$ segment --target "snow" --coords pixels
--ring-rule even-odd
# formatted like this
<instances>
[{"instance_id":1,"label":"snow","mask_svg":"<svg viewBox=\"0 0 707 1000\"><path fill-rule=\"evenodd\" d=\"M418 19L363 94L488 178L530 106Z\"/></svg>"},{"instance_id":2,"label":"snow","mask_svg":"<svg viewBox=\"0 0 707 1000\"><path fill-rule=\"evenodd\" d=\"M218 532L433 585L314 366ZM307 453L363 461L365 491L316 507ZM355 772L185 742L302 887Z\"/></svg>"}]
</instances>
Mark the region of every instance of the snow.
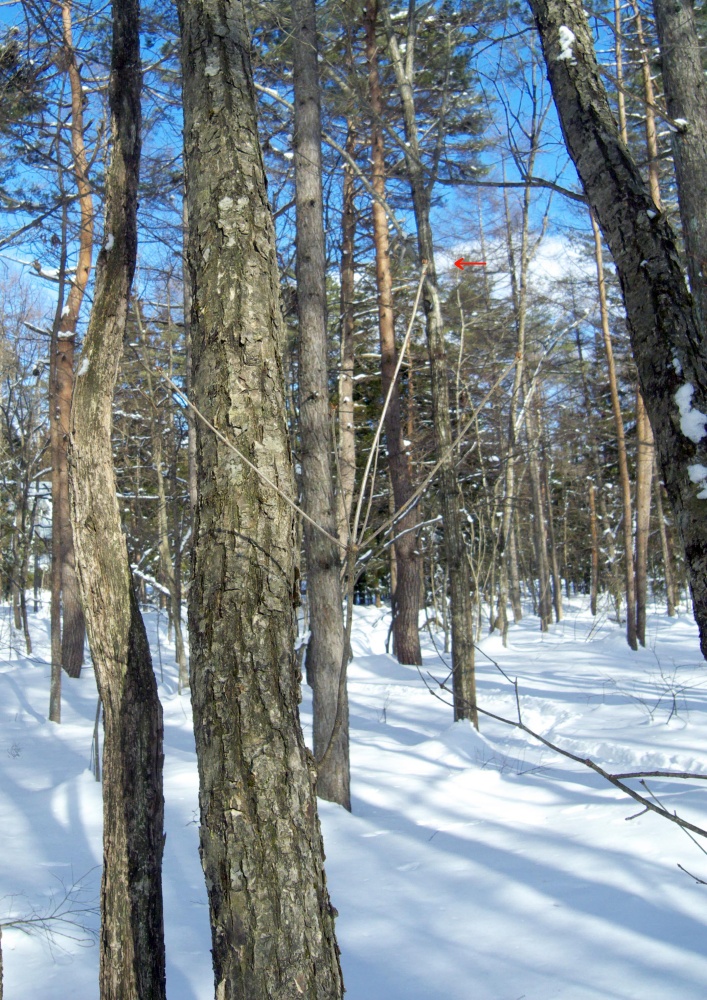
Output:
<instances>
[{"instance_id":1,"label":"snow","mask_svg":"<svg viewBox=\"0 0 707 1000\"><path fill-rule=\"evenodd\" d=\"M707 975L705 889L676 866L705 878L707 859L677 826L650 813L585 767L551 752L517 729L483 718L479 735L465 722L452 724L447 694L429 679L447 677L447 668L423 629L423 674L385 654L388 609L356 608L352 641L355 657L349 668L353 813L320 801L330 894L340 915L336 923L348 1000L627 1000L703 1000ZM524 722L547 738L614 771L673 769L707 773L706 682L694 621L685 612L672 620L657 610L648 615L647 648L633 654L605 606L595 620L579 597L567 603L565 620L543 635L532 615L510 630L507 650L496 636L483 638L477 662L480 707L514 720L515 692L488 657L517 681ZM36 653L26 658L6 604L0 610L0 673L2 850L0 854L0 918L46 910L51 898L73 887L77 905L97 907L101 861L101 790L88 768L96 709L95 679L89 666L78 681L64 678L63 723L47 723L49 630L48 605L30 619ZM164 881L169 1000L213 1000L207 901L198 855L197 773L188 695L178 696L173 649L166 636L166 617L150 610L146 619L164 712L166 825ZM97 914L92 910L79 915L78 940L46 937L5 926L2 939L7 997L64 1000L68 993L86 1000L98 999ZM663 804L705 827L707 806L700 782L647 778L648 788ZM311 732L311 692L304 686L301 710L305 731Z\"/></svg>"},{"instance_id":2,"label":"snow","mask_svg":"<svg viewBox=\"0 0 707 1000\"><path fill-rule=\"evenodd\" d=\"M115 240L113 234L108 234L105 244L105 251L110 252L114 245Z\"/></svg>"},{"instance_id":3,"label":"snow","mask_svg":"<svg viewBox=\"0 0 707 1000\"><path fill-rule=\"evenodd\" d=\"M220 66L218 56L211 52L208 56L204 72L207 77L215 77L220 71Z\"/></svg>"},{"instance_id":4,"label":"snow","mask_svg":"<svg viewBox=\"0 0 707 1000\"><path fill-rule=\"evenodd\" d=\"M676 374L681 375L682 373L682 365L677 357L672 357L672 364Z\"/></svg>"},{"instance_id":5,"label":"snow","mask_svg":"<svg viewBox=\"0 0 707 1000\"><path fill-rule=\"evenodd\" d=\"M61 314L61 318L64 318L70 314L70 307L68 303L68 302L63 306Z\"/></svg>"},{"instance_id":6,"label":"snow","mask_svg":"<svg viewBox=\"0 0 707 1000\"><path fill-rule=\"evenodd\" d=\"M573 49L572 47L577 38L568 26L562 25L559 29L559 35L560 53L557 57L557 61L568 61L575 65Z\"/></svg>"},{"instance_id":7,"label":"snow","mask_svg":"<svg viewBox=\"0 0 707 1000\"><path fill-rule=\"evenodd\" d=\"M707 423L707 416L697 409L692 408L691 401L694 394L694 386L690 383L686 383L677 390L674 396L680 415L680 424L682 433L694 443L699 443L707 434L705 427Z\"/></svg>"},{"instance_id":8,"label":"snow","mask_svg":"<svg viewBox=\"0 0 707 1000\"><path fill-rule=\"evenodd\" d=\"M701 491L697 494L697 499L707 499L707 467L698 463L688 466L688 475L691 482L698 484L702 487Z\"/></svg>"},{"instance_id":9,"label":"snow","mask_svg":"<svg viewBox=\"0 0 707 1000\"><path fill-rule=\"evenodd\" d=\"M82 376L86 374L89 367L89 363L88 358L84 357L81 362L80 366L77 372L77 376Z\"/></svg>"}]
</instances>

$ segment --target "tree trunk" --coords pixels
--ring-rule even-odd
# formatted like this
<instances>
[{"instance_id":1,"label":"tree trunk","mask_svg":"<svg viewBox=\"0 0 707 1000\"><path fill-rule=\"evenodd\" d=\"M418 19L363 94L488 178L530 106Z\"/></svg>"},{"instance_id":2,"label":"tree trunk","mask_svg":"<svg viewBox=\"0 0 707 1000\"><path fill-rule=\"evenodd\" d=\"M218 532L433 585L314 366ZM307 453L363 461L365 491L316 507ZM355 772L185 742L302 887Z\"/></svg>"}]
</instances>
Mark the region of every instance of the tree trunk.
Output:
<instances>
[{"instance_id":1,"label":"tree trunk","mask_svg":"<svg viewBox=\"0 0 707 1000\"><path fill-rule=\"evenodd\" d=\"M423 295L432 392L432 413L437 459L441 460L439 487L450 588L454 719L470 719L478 729L476 698L474 646L474 600L468 554L463 533L462 517L463 501L453 462L447 362L440 301L434 259L434 245L430 220L430 190L427 186L420 154L411 76L403 65L402 57L393 30L387 0L381 6L404 117L406 170L410 186L416 225L420 260L426 264ZM409 39L406 62L412 72L412 53Z\"/></svg>"},{"instance_id":2,"label":"tree trunk","mask_svg":"<svg viewBox=\"0 0 707 1000\"><path fill-rule=\"evenodd\" d=\"M60 432L58 459L59 490L56 514L60 535L59 547L61 571L62 615L62 666L69 676L79 678L83 661L85 626L75 562L74 542L69 503L68 454L73 387L75 338L79 315L92 264L94 219L93 204L84 139L83 105L84 97L78 63L73 45L71 3L65 1L62 6L63 52L71 89L71 144L80 215L79 251L76 274L72 282L66 304L62 311L58 336L57 409Z\"/></svg>"},{"instance_id":3,"label":"tree trunk","mask_svg":"<svg viewBox=\"0 0 707 1000\"><path fill-rule=\"evenodd\" d=\"M619 138L594 53L592 34L580 0L530 0L542 43L552 89L567 146L613 256L621 285L641 389L655 437L660 470L674 511L685 555L702 653L707 658L707 520L705 513L707 486L707 345L701 335L681 269L674 235L664 215L656 213L654 203L629 152ZM559 43L561 27L573 35L571 58L565 58Z\"/></svg>"},{"instance_id":4,"label":"tree trunk","mask_svg":"<svg viewBox=\"0 0 707 1000\"><path fill-rule=\"evenodd\" d=\"M386 398L396 371L398 356L395 340L392 281L389 254L388 221L382 202L385 198L385 156L382 126L382 99L378 65L378 50L376 42L377 0L368 0L365 13L366 53L371 111L372 188L381 200L372 199L372 211L378 297L378 312L381 355L382 396ZM419 613L421 564L417 547L417 526L420 520L417 504L396 522L393 528L396 572L396 583L392 597L393 615L394 652L399 662L405 664L422 664L422 657L419 638ZM394 384L384 420L389 468L396 510L404 506L414 491L403 441L403 421L399 387Z\"/></svg>"},{"instance_id":5,"label":"tree trunk","mask_svg":"<svg viewBox=\"0 0 707 1000\"><path fill-rule=\"evenodd\" d=\"M61 722L62 646L61 637L61 536L59 469L62 448L60 423L58 412L58 336L63 310L63 302L66 277L68 227L67 204L62 205L62 229L58 281L58 296L50 343L49 388L49 418L50 456L52 472L51 493L52 522L51 543L50 604L51 679L50 683L49 720L57 723Z\"/></svg>"},{"instance_id":6,"label":"tree trunk","mask_svg":"<svg viewBox=\"0 0 707 1000\"><path fill-rule=\"evenodd\" d=\"M347 161L344 165L342 201L342 246L340 266L340 359L339 404L339 538L344 546L349 542L350 524L355 486L356 466L354 394L354 303L355 273L354 256L356 225L354 172ZM356 138L353 126L349 120L347 132L346 151L353 159L356 147Z\"/></svg>"},{"instance_id":7,"label":"tree trunk","mask_svg":"<svg viewBox=\"0 0 707 1000\"><path fill-rule=\"evenodd\" d=\"M188 220L188 206L185 192L183 204L182 282L183 288L183 313L185 348L185 378L188 396L191 392L191 291L187 258ZM188 432L187 445L188 473L188 487L192 528L197 499L197 477L195 416L188 406L186 414Z\"/></svg>"},{"instance_id":8,"label":"tree trunk","mask_svg":"<svg viewBox=\"0 0 707 1000\"><path fill-rule=\"evenodd\" d=\"M549 550L549 569L552 580L552 601L556 622L561 622L563 615L562 600L561 572L559 567L558 550L555 533L554 520L546 446L544 439L544 424L536 394L537 423L538 421L541 468L542 489L547 528L547 535Z\"/></svg>"},{"instance_id":9,"label":"tree trunk","mask_svg":"<svg viewBox=\"0 0 707 1000\"><path fill-rule=\"evenodd\" d=\"M676 124L672 146L688 272L698 325L703 338L707 329L707 82L704 74L693 0L652 0L660 47L663 86L669 114Z\"/></svg>"},{"instance_id":10,"label":"tree trunk","mask_svg":"<svg viewBox=\"0 0 707 1000\"><path fill-rule=\"evenodd\" d=\"M538 586L538 613L542 632L547 631L552 621L552 610L549 565L547 543L547 534L543 501L539 454L539 431L536 401L528 399L526 394L525 417L528 446L528 466L531 484L532 502L532 528Z\"/></svg>"},{"instance_id":11,"label":"tree trunk","mask_svg":"<svg viewBox=\"0 0 707 1000\"><path fill-rule=\"evenodd\" d=\"M100 1000L165 1000L165 965L161 876L163 844L162 716L146 633L132 585L126 541L121 526L112 461L112 401L124 333L137 248L136 210L140 151L140 101L139 8L136 0L113 4L113 38L109 96L111 116L112 152L106 182L106 242L99 255L93 306L74 394L70 443L71 511L78 557L79 578L86 611L89 642L105 719L103 766L104 812L104 859L101 897Z\"/></svg>"},{"instance_id":12,"label":"tree trunk","mask_svg":"<svg viewBox=\"0 0 707 1000\"><path fill-rule=\"evenodd\" d=\"M640 391L636 393L636 423L637 445L636 476L636 536L635 541L636 563L636 638L642 647L646 644L645 635L647 607L647 591L648 553L650 526L651 493L654 459L654 448L653 435Z\"/></svg>"},{"instance_id":13,"label":"tree trunk","mask_svg":"<svg viewBox=\"0 0 707 1000\"><path fill-rule=\"evenodd\" d=\"M191 685L200 780L201 854L209 895L216 994L219 1000L269 1000L302 995L310 1000L340 1000L343 989L334 932L334 915L326 887L312 760L305 747L298 718L299 684L294 665L295 533L290 498L294 487L286 423L282 358L284 342L273 228L260 149L244 6L240 0L181 0L179 7L185 119L184 137L189 219L188 257L192 289L192 396L202 415L253 464L249 467L200 419L197 424L198 500L195 516L192 582L189 595Z\"/></svg>"},{"instance_id":14,"label":"tree trunk","mask_svg":"<svg viewBox=\"0 0 707 1000\"><path fill-rule=\"evenodd\" d=\"M326 268L321 169L321 125L317 33L314 0L292 0L296 230L296 265L299 336L299 417L303 510L331 535L337 536L336 504L331 463L333 444L330 419L327 363ZM306 671L313 690L313 729L315 758L319 760L328 746L336 717L344 644L340 549L306 519L303 526L311 632L306 654ZM316 788L318 796L350 808L348 701L341 707L345 717L333 746L319 766Z\"/></svg>"},{"instance_id":15,"label":"tree trunk","mask_svg":"<svg viewBox=\"0 0 707 1000\"><path fill-rule=\"evenodd\" d=\"M610 394L616 434L619 475L623 512L623 537L624 543L627 641L631 649L637 650L636 624L637 620L633 548L633 521L631 489L625 440L625 433L609 326L601 240L601 235L593 213L591 217L594 236L601 323L606 355Z\"/></svg>"},{"instance_id":16,"label":"tree trunk","mask_svg":"<svg viewBox=\"0 0 707 1000\"><path fill-rule=\"evenodd\" d=\"M656 513L658 521L664 570L664 579L665 583L667 612L670 617L675 616L679 596L676 591L673 555L667 533L662 500L662 484L656 475L654 481L655 485Z\"/></svg>"},{"instance_id":17,"label":"tree trunk","mask_svg":"<svg viewBox=\"0 0 707 1000\"><path fill-rule=\"evenodd\" d=\"M593 482L590 482L588 495L590 519L591 553L590 588L590 609L593 616L597 616L598 570L598 538L595 495L595 487Z\"/></svg>"}]
</instances>

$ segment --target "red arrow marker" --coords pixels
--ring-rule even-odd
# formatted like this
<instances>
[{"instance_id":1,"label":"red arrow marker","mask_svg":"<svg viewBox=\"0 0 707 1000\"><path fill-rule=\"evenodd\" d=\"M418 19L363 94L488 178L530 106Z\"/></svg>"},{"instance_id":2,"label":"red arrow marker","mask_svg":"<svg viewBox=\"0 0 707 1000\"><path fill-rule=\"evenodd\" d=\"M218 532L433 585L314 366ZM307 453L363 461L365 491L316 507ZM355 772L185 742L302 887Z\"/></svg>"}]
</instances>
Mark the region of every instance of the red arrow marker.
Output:
<instances>
[{"instance_id":1,"label":"red arrow marker","mask_svg":"<svg viewBox=\"0 0 707 1000\"><path fill-rule=\"evenodd\" d=\"M462 257L455 262L454 266L462 270L466 266L486 266L486 262L472 261L464 261Z\"/></svg>"}]
</instances>

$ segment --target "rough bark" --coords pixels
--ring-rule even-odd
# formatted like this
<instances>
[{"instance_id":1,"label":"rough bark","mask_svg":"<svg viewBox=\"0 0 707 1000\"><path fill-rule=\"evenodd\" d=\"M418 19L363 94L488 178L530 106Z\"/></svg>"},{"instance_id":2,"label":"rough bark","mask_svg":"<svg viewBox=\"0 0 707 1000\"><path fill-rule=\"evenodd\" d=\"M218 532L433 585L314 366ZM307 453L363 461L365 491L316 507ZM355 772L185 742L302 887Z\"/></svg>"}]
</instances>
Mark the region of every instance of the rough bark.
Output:
<instances>
[{"instance_id":1,"label":"rough bark","mask_svg":"<svg viewBox=\"0 0 707 1000\"><path fill-rule=\"evenodd\" d=\"M183 206L182 282L183 290L183 313L186 367L186 386L188 395L191 395L191 328L190 324L191 310L191 292L187 258L188 220L188 212L187 199L185 194ZM190 511L192 523L197 501L196 427L194 413L188 407L186 415L188 430L187 448L188 470L188 486L190 506Z\"/></svg>"},{"instance_id":2,"label":"rough bark","mask_svg":"<svg viewBox=\"0 0 707 1000\"><path fill-rule=\"evenodd\" d=\"M318 47L314 0L292 0L294 112L294 154L295 176L297 305L299 334L299 416L302 498L304 511L331 535L337 535L336 506L332 468L332 438L329 405L327 350L326 257L323 220L320 89L317 60ZM303 526L311 632L306 654L306 672L313 690L313 737L315 758L319 760L329 743L336 715L344 643L340 551L333 541L306 520ZM316 787L318 796L350 808L348 701L344 701L344 721L334 744L319 767Z\"/></svg>"},{"instance_id":3,"label":"rough bark","mask_svg":"<svg viewBox=\"0 0 707 1000\"><path fill-rule=\"evenodd\" d=\"M707 328L707 82L704 74L693 0L652 0L660 47L663 86L669 115L677 124L671 141L678 191L680 214L687 259L687 269L695 305L697 321L703 337Z\"/></svg>"},{"instance_id":4,"label":"rough bark","mask_svg":"<svg viewBox=\"0 0 707 1000\"><path fill-rule=\"evenodd\" d=\"M61 576L62 625L62 666L70 677L79 677L83 661L85 624L79 589L69 505L68 454L72 397L73 392L75 339L80 311L92 263L94 218L92 193L88 173L88 163L84 140L83 104L84 97L79 67L73 45L71 3L66 1L62 6L63 47L62 53L70 83L71 97L71 142L74 178L77 190L80 215L79 249L76 273L61 315L58 337L57 378L57 413L60 432L57 470L59 482L55 515L58 523Z\"/></svg>"},{"instance_id":5,"label":"rough bark","mask_svg":"<svg viewBox=\"0 0 707 1000\"><path fill-rule=\"evenodd\" d=\"M377 0L368 0L365 13L366 47L371 115L372 188L379 197L372 202L381 362L382 396L386 398L394 378L398 360L395 338L392 281L389 253L388 221L382 202L385 198L385 156L382 125L382 100L376 39ZM422 657L419 638L419 619L421 580L421 563L418 550L417 527L420 518L417 505L394 524L395 587L392 595L394 651L399 662L405 664L422 664ZM389 468L395 506L397 511L408 502L414 490L403 440L403 422L399 385L394 383L384 421Z\"/></svg>"},{"instance_id":6,"label":"rough bark","mask_svg":"<svg viewBox=\"0 0 707 1000\"><path fill-rule=\"evenodd\" d=\"M474 645L474 599L468 553L463 532L462 516L463 502L452 458L452 439L447 360L439 292L434 261L434 245L430 221L431 191L427 183L420 154L412 80L414 61L414 18L409 21L410 27L406 49L405 66L393 29L387 0L383 1L381 7L404 118L406 171L410 186L416 225L420 260L427 265L423 289L423 300L430 367L432 398L432 412L436 453L442 461L439 474L439 490L443 519L445 548L450 587L450 609L452 644L452 670L455 719L470 719L478 729L476 699Z\"/></svg>"},{"instance_id":7,"label":"rough bark","mask_svg":"<svg viewBox=\"0 0 707 1000\"><path fill-rule=\"evenodd\" d=\"M339 999L343 991L333 919L323 868L323 850L316 805L312 760L305 747L298 719L299 683L294 664L295 534L292 510L282 494L292 496L294 486L285 415L282 324L273 228L259 144L244 6L240 0L180 0L179 9L184 90L185 152L189 222L188 257L192 291L192 398L202 413L281 493L248 466L200 419L197 423L198 500L195 516L192 583L189 591L190 668L200 786L201 854L209 896L216 995L220 1000Z\"/></svg>"},{"instance_id":8,"label":"rough bark","mask_svg":"<svg viewBox=\"0 0 707 1000\"><path fill-rule=\"evenodd\" d=\"M165 977L161 869L163 847L162 718L148 642L131 579L128 554L117 502L111 448L112 401L124 333L137 249L136 213L140 150L140 102L139 7L136 0L113 4L113 38L109 96L111 119L112 151L106 183L106 241L98 257L94 301L74 393L70 446L71 510L90 647L105 719L103 763L104 821L104 858L101 896L100 993L102 1000L165 1000Z\"/></svg>"},{"instance_id":9,"label":"rough bark","mask_svg":"<svg viewBox=\"0 0 707 1000\"><path fill-rule=\"evenodd\" d=\"M685 556L702 653L707 657L707 523L705 503L707 493L707 346L697 324L692 301L682 273L674 234L663 214L656 214L654 203L626 146L621 141L598 70L591 33L580 0L530 0L542 44L553 94L568 149L613 256L621 285L640 386L654 433L661 474L672 505ZM572 58L561 58L559 35L562 26L573 32Z\"/></svg>"}]
</instances>

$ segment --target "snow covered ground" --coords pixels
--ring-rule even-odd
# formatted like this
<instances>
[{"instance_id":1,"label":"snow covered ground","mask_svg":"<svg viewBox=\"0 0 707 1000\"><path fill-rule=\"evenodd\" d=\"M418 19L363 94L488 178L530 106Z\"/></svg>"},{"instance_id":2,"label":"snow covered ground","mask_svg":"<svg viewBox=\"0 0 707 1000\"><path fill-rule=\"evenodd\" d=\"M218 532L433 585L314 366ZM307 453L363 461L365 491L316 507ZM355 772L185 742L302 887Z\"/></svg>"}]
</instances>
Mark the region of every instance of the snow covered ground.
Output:
<instances>
[{"instance_id":1,"label":"snow covered ground","mask_svg":"<svg viewBox=\"0 0 707 1000\"><path fill-rule=\"evenodd\" d=\"M465 723L451 724L451 709L431 693L416 669L399 666L384 650L389 618L376 608L356 608L350 681L353 816L328 803L320 803L331 898L339 913L337 927L348 1000L703 1000L707 995L707 891L676 866L707 880L707 858L679 827L650 813L634 817L642 807L586 768L556 755L516 729L483 718L481 736ZM78 682L64 678L63 724L48 724L48 616L33 616L36 655L25 658L21 636L10 631L8 608L0 611L0 922L47 914L58 905L70 920L3 929L6 1000L96 1000L98 952L95 941L101 854L101 791L89 768L97 695L90 668ZM532 616L512 629L507 650L495 636L482 641L482 650L518 681L525 724L566 748L617 772L666 768L707 773L707 675L691 617L650 616L647 649L631 654L620 628L601 615L595 622L579 599L568 605L565 620L542 637ZM165 714L166 838L164 876L169 1000L213 1000L207 903L197 852L197 776L188 696L179 697L165 617L146 615ZM665 806L707 827L707 789L701 782L648 779L648 788ZM514 719L516 694L490 660L478 654L480 706ZM448 671L424 632L427 683L432 676L444 681ZM309 727L311 699L305 687L301 719Z\"/></svg>"}]
</instances>

